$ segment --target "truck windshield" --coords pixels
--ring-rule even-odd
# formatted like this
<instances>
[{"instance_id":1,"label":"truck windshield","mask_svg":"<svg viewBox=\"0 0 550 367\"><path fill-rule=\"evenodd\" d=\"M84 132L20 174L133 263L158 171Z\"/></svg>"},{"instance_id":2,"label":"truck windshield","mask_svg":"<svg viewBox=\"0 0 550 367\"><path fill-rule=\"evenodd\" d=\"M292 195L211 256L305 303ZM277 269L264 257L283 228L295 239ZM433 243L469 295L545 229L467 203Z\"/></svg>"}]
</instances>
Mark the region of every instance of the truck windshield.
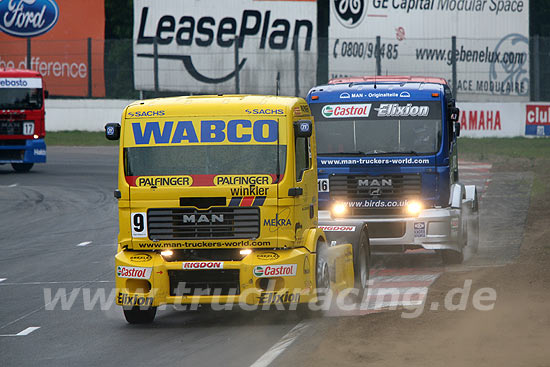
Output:
<instances>
[{"instance_id":1,"label":"truck windshield","mask_svg":"<svg viewBox=\"0 0 550 367\"><path fill-rule=\"evenodd\" d=\"M40 109L42 106L42 89L38 88L0 88L0 109Z\"/></svg>"},{"instance_id":2,"label":"truck windshield","mask_svg":"<svg viewBox=\"0 0 550 367\"><path fill-rule=\"evenodd\" d=\"M278 173L277 166L279 162L281 176L284 172L286 157L286 146L268 145L188 145L190 146L134 147L125 148L125 171L127 176L187 175L204 175L208 174L223 175L237 175L274 174ZM279 161L277 157L277 151L279 151Z\"/></svg>"},{"instance_id":3,"label":"truck windshield","mask_svg":"<svg viewBox=\"0 0 550 367\"><path fill-rule=\"evenodd\" d=\"M326 155L337 154L341 155L402 154L432 154L438 151L441 143L442 135L442 123L440 102L435 103L431 101L424 103L417 102L413 105L409 103L409 107L425 105L424 116L407 116L406 110L400 110L399 107L408 106L402 102L393 103L353 104L363 109L356 113L347 105L319 105L315 105L311 107L316 123L317 149L320 155ZM364 115L362 116L347 117L346 115ZM337 111L343 111L339 116ZM412 110L414 114L419 110Z\"/></svg>"}]
</instances>

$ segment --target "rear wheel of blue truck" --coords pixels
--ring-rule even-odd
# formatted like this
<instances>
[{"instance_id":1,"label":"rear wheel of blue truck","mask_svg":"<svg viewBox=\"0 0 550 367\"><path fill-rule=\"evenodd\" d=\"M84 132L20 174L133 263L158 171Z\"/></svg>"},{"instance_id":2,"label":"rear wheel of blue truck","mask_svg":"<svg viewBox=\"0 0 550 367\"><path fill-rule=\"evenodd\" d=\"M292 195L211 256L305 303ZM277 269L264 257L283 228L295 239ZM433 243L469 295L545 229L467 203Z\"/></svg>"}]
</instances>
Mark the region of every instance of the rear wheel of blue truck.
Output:
<instances>
[{"instance_id":1,"label":"rear wheel of blue truck","mask_svg":"<svg viewBox=\"0 0 550 367\"><path fill-rule=\"evenodd\" d=\"M155 317L157 308L156 307L144 308L140 306L136 306L129 308L123 308L125 318L128 323L133 324L148 324L153 322Z\"/></svg>"},{"instance_id":2,"label":"rear wheel of blue truck","mask_svg":"<svg viewBox=\"0 0 550 367\"><path fill-rule=\"evenodd\" d=\"M12 163L12 168L17 172L23 173L28 172L30 171L33 166L33 163Z\"/></svg>"}]
</instances>

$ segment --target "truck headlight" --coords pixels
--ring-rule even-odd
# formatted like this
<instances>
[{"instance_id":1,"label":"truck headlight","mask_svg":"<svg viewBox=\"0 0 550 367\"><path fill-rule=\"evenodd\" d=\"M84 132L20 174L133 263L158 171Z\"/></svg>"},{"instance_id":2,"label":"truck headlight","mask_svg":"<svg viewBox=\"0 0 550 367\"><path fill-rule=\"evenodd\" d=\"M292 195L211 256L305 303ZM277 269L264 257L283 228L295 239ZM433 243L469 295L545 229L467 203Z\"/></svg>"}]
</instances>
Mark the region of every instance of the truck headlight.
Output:
<instances>
[{"instance_id":1,"label":"truck headlight","mask_svg":"<svg viewBox=\"0 0 550 367\"><path fill-rule=\"evenodd\" d=\"M422 203L418 201L412 201L408 203L406 209L408 214L414 216L416 216L422 211L423 207Z\"/></svg>"},{"instance_id":2,"label":"truck headlight","mask_svg":"<svg viewBox=\"0 0 550 367\"><path fill-rule=\"evenodd\" d=\"M169 257L173 255L173 251L171 250L165 250L161 251L161 256L164 257Z\"/></svg>"},{"instance_id":3,"label":"truck headlight","mask_svg":"<svg viewBox=\"0 0 550 367\"><path fill-rule=\"evenodd\" d=\"M336 203L332 206L331 211L334 217L335 216L340 216L344 215L347 211L347 207L342 203Z\"/></svg>"}]
</instances>

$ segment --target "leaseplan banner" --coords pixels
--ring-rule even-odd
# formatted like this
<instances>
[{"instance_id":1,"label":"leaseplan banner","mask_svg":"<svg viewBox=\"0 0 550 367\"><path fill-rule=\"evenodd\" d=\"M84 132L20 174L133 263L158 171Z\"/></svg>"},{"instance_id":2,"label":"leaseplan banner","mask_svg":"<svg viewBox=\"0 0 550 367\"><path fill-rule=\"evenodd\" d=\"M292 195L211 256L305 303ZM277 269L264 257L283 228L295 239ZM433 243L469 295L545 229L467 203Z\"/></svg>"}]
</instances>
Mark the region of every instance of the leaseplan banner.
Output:
<instances>
[{"instance_id":1,"label":"leaseplan banner","mask_svg":"<svg viewBox=\"0 0 550 367\"><path fill-rule=\"evenodd\" d=\"M151 90L155 89L154 68L154 36L158 38L158 86L160 90L200 93L233 93L236 89L236 73L239 73L240 91L250 93L275 94L277 73L280 73L281 95L295 95L295 67L294 48L299 48L299 78L300 94L304 96L315 82L317 58L316 17L316 1L275 0L271 1L237 0L167 0L163 1L145 0L134 0L134 56L135 88L139 90ZM238 61L235 60L235 37L238 37ZM293 42L296 35L299 42Z\"/></svg>"},{"instance_id":2,"label":"leaseplan banner","mask_svg":"<svg viewBox=\"0 0 550 367\"><path fill-rule=\"evenodd\" d=\"M331 0L331 18L329 32L329 78L370 74L376 73L376 57L375 53L376 37L381 36L381 69L383 75L392 74L439 76L445 78L451 83L452 72L451 59L453 55L451 37L456 35L457 85L458 99L462 101L476 101L482 96L485 100L500 101L514 101L529 100L529 62L528 58L529 10L529 0Z\"/></svg>"}]
</instances>

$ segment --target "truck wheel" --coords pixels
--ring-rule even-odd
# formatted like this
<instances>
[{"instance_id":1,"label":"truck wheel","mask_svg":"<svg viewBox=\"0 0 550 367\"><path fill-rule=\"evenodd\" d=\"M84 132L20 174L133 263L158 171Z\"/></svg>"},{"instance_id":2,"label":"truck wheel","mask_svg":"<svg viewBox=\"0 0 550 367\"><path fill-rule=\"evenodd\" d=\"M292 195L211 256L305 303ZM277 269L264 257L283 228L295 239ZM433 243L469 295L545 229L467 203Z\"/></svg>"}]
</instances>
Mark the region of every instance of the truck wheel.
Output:
<instances>
[{"instance_id":1,"label":"truck wheel","mask_svg":"<svg viewBox=\"0 0 550 367\"><path fill-rule=\"evenodd\" d=\"M442 259L444 263L449 265L454 264L460 264L462 263L464 259L464 255L462 251L462 249L460 252L452 250L441 250Z\"/></svg>"},{"instance_id":2,"label":"truck wheel","mask_svg":"<svg viewBox=\"0 0 550 367\"><path fill-rule=\"evenodd\" d=\"M476 190L474 202L468 214L468 247L471 254L476 254L478 249L479 243L479 207L478 194Z\"/></svg>"},{"instance_id":3,"label":"truck wheel","mask_svg":"<svg viewBox=\"0 0 550 367\"><path fill-rule=\"evenodd\" d=\"M476 213L472 215L475 216L469 220L468 231L468 238L469 244L468 242L468 247L470 247L471 253L477 253L479 244L479 215L480 214Z\"/></svg>"},{"instance_id":4,"label":"truck wheel","mask_svg":"<svg viewBox=\"0 0 550 367\"><path fill-rule=\"evenodd\" d=\"M317 247L316 278L316 284L317 292L327 292L330 288L330 274L328 261L327 250L327 246L325 242L319 242Z\"/></svg>"},{"instance_id":5,"label":"truck wheel","mask_svg":"<svg viewBox=\"0 0 550 367\"><path fill-rule=\"evenodd\" d=\"M359 292L355 298L355 302L360 304L363 300L364 296L367 292L370 272L370 265L369 242L368 236L366 232L362 231L360 239L359 247L357 253L354 253L354 286Z\"/></svg>"},{"instance_id":6,"label":"truck wheel","mask_svg":"<svg viewBox=\"0 0 550 367\"><path fill-rule=\"evenodd\" d=\"M153 322L156 314L157 307L151 307L147 309L143 309L141 306L136 306L131 308L123 308L125 318L128 323L133 324L148 324Z\"/></svg>"},{"instance_id":7,"label":"truck wheel","mask_svg":"<svg viewBox=\"0 0 550 367\"><path fill-rule=\"evenodd\" d=\"M29 172L33 166L33 163L12 163L11 165L16 172L25 173L25 172Z\"/></svg>"},{"instance_id":8,"label":"truck wheel","mask_svg":"<svg viewBox=\"0 0 550 367\"><path fill-rule=\"evenodd\" d=\"M315 292L318 297L323 297L330 289L330 271L328 261L327 250L328 248L326 242L318 242L316 250L317 254L316 258L315 279ZM305 304L298 304L297 310L300 317L303 318L307 318L318 317L322 315L322 309L312 310L309 303ZM320 306L320 301L316 300L317 306Z\"/></svg>"}]
</instances>

